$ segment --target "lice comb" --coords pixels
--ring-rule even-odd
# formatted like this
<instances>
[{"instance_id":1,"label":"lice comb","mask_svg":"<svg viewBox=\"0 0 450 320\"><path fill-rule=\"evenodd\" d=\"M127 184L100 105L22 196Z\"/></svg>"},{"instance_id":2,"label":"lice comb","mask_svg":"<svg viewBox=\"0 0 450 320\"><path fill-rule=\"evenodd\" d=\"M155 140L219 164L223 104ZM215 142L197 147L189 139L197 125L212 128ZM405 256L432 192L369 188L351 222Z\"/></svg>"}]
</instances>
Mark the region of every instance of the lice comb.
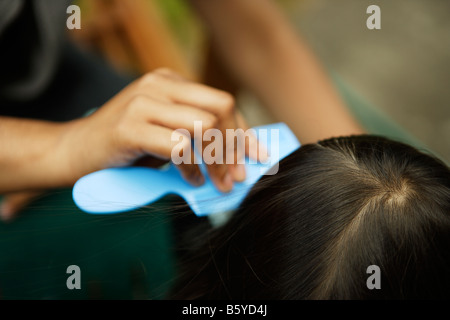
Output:
<instances>
[{"instance_id":1,"label":"lice comb","mask_svg":"<svg viewBox=\"0 0 450 320\"><path fill-rule=\"evenodd\" d=\"M83 211L93 214L112 214L130 211L148 205L169 194L176 194L182 197L197 216L204 216L237 209L252 187L263 175L275 173L278 169L278 162L300 147L300 143L285 123L276 123L253 128L260 142L266 145L269 152L270 158L266 163L252 161L247 158L245 159L246 173L246 181L235 183L232 192L224 194L218 191L213 185L206 173L205 164L200 164L200 168L205 177L205 182L202 186L194 187L184 180L175 165L171 164L159 169L144 167L130 167L106 169L89 174L77 181L73 189L73 198L76 205Z\"/></svg>"}]
</instances>

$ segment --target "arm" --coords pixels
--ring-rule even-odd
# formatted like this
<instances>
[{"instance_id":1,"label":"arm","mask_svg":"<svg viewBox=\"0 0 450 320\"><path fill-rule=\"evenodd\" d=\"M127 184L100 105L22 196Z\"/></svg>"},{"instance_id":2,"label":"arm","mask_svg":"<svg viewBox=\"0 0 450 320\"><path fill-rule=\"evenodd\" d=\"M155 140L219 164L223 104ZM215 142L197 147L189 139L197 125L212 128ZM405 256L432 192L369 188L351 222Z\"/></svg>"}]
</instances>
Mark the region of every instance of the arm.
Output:
<instances>
[{"instance_id":1,"label":"arm","mask_svg":"<svg viewBox=\"0 0 450 320\"><path fill-rule=\"evenodd\" d=\"M59 187L67 185L68 183L62 169L63 161L57 153L59 143L65 126L61 124L35 120L8 118L10 117L0 117L0 147L1 151L0 156L0 193L22 190Z\"/></svg>"},{"instance_id":2,"label":"arm","mask_svg":"<svg viewBox=\"0 0 450 320\"><path fill-rule=\"evenodd\" d=\"M352 117L336 92L318 61L276 6L269 0L214 0L190 0L206 23L211 33L213 44L234 77L244 86L253 92L278 120L286 122L296 134L303 144L334 136L357 134L364 132Z\"/></svg>"},{"instance_id":3,"label":"arm","mask_svg":"<svg viewBox=\"0 0 450 320\"><path fill-rule=\"evenodd\" d=\"M186 80L171 71L162 69L155 71L140 78L121 91L97 111L88 117L60 124L42 121L0 117L0 186L0 193L54 188L71 186L81 177L91 172L111 167L130 165L143 158L151 156L167 161L171 159L174 148L186 147L190 148L190 139L174 141L174 131L181 128L188 132L191 136L195 135L195 121L202 121L202 130L217 128L225 135L226 129L236 129L239 125L234 114L234 100L228 93ZM225 192L231 190L233 181L241 181L246 177L243 165L214 163L207 166L210 177L218 189ZM202 174L192 158L190 162L178 164L178 167L185 178L193 184L201 184L203 180Z\"/></svg>"}]
</instances>

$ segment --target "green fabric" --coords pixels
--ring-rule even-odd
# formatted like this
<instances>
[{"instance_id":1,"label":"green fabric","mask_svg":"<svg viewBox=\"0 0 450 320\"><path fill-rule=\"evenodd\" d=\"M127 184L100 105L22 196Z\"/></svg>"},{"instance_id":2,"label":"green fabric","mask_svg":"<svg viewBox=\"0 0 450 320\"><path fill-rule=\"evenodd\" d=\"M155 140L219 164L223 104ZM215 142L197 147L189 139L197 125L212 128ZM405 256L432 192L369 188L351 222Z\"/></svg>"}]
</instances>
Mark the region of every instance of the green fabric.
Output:
<instances>
[{"instance_id":1,"label":"green fabric","mask_svg":"<svg viewBox=\"0 0 450 320\"><path fill-rule=\"evenodd\" d=\"M174 274L174 253L168 249L172 247L172 237L170 219L161 208L167 204L160 202L151 207L128 213L113 215L89 215L77 209L72 200L71 189L55 192L36 202L24 212L12 223L0 223L0 299L162 299L169 286ZM66 285L66 280L70 275L66 271L69 265L79 265L81 272L81 290L69 290Z\"/></svg>"}]
</instances>

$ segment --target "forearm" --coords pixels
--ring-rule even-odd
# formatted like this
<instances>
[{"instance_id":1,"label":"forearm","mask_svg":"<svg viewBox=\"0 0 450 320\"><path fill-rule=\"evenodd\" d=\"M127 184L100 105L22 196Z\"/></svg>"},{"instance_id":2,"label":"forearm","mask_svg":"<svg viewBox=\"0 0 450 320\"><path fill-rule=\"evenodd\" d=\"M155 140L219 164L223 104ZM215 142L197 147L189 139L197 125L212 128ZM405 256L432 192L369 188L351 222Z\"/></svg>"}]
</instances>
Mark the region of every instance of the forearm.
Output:
<instances>
[{"instance_id":1,"label":"forearm","mask_svg":"<svg viewBox=\"0 0 450 320\"><path fill-rule=\"evenodd\" d=\"M68 125L42 121L0 117L0 156L0 194L8 192L45 189L68 186L68 180L64 172L66 172L67 159L63 157L60 146L64 131Z\"/></svg>"},{"instance_id":2,"label":"forearm","mask_svg":"<svg viewBox=\"0 0 450 320\"><path fill-rule=\"evenodd\" d=\"M272 2L268 0L249 1L231 0L191 0L209 26L214 44L231 72L239 82L253 92L278 120L286 122L294 131L303 143L312 142L333 136L362 133L362 130L350 114L333 87L323 69L309 49Z\"/></svg>"}]
</instances>

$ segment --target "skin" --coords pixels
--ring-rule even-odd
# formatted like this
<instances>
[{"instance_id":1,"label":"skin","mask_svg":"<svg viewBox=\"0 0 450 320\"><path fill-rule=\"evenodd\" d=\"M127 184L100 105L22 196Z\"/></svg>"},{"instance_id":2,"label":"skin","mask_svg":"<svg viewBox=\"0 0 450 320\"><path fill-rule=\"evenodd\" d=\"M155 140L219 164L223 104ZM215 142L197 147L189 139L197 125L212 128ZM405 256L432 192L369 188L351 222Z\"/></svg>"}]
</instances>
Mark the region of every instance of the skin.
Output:
<instances>
[{"instance_id":1,"label":"skin","mask_svg":"<svg viewBox=\"0 0 450 320\"><path fill-rule=\"evenodd\" d=\"M0 117L0 149L9 151L0 153L0 194L7 194L0 210L1 217L5 220L10 220L27 204L43 190L71 186L81 177L91 172L105 168L132 164L136 161L147 162L156 159L168 160L175 142L171 140L171 133L178 128L187 129L193 136L193 124L195 120L203 121L203 129L216 128L225 133L226 129L247 128L244 120L235 110L233 97L228 93L199 84L188 81L170 70L162 69L146 75L128 86L91 116L61 124L39 121ZM226 67L237 82L252 91L277 120L287 123L303 144L314 142L330 137L365 133L352 117L331 84L329 79L314 55L275 4L269 0L248 1L234 0L189 0L209 30L215 49L219 52ZM226 192L232 188L233 182L245 179L245 169L238 165L210 165L208 170L214 183L219 190ZM197 165L179 165L182 175L194 185L202 184L203 179ZM256 138L249 143L257 143Z\"/></svg>"},{"instance_id":2,"label":"skin","mask_svg":"<svg viewBox=\"0 0 450 320\"><path fill-rule=\"evenodd\" d=\"M214 128L221 130L225 137L227 129L248 129L241 116L236 114L233 97L229 93L186 80L169 69L159 69L142 77L128 86L93 114L87 117L64 123L56 123L0 117L0 149L9 151L0 154L0 193L10 193L2 205L3 218L9 219L29 200L39 194L39 190L72 186L81 177L89 173L106 168L131 165L138 161L143 164L168 162L171 157L172 150L181 140L172 141L172 134L176 129L184 128L194 137L194 121L201 121L203 131ZM211 164L207 168L213 182L220 191L227 192L231 190L234 181L241 181L245 179L245 166L237 164ZM204 183L204 178L192 157L191 164L183 164L177 165L184 178L195 186ZM264 151L261 158L258 153L248 154L251 158L265 160ZM253 151L249 144L258 144L254 136L248 143L246 150ZM243 156L238 154L236 150L231 150L237 159ZM223 153L224 158L229 148L225 143ZM185 139L189 144L186 148L192 148L190 139ZM203 149L208 145L204 142Z\"/></svg>"},{"instance_id":3,"label":"skin","mask_svg":"<svg viewBox=\"0 0 450 320\"><path fill-rule=\"evenodd\" d=\"M235 0L189 0L210 32L215 49L220 55L227 69L239 83L254 93L275 118L288 124L303 144L312 143L329 137L363 133L364 131L351 115L332 85L329 78L316 57L273 0L251 0L247 1Z\"/></svg>"}]
</instances>

